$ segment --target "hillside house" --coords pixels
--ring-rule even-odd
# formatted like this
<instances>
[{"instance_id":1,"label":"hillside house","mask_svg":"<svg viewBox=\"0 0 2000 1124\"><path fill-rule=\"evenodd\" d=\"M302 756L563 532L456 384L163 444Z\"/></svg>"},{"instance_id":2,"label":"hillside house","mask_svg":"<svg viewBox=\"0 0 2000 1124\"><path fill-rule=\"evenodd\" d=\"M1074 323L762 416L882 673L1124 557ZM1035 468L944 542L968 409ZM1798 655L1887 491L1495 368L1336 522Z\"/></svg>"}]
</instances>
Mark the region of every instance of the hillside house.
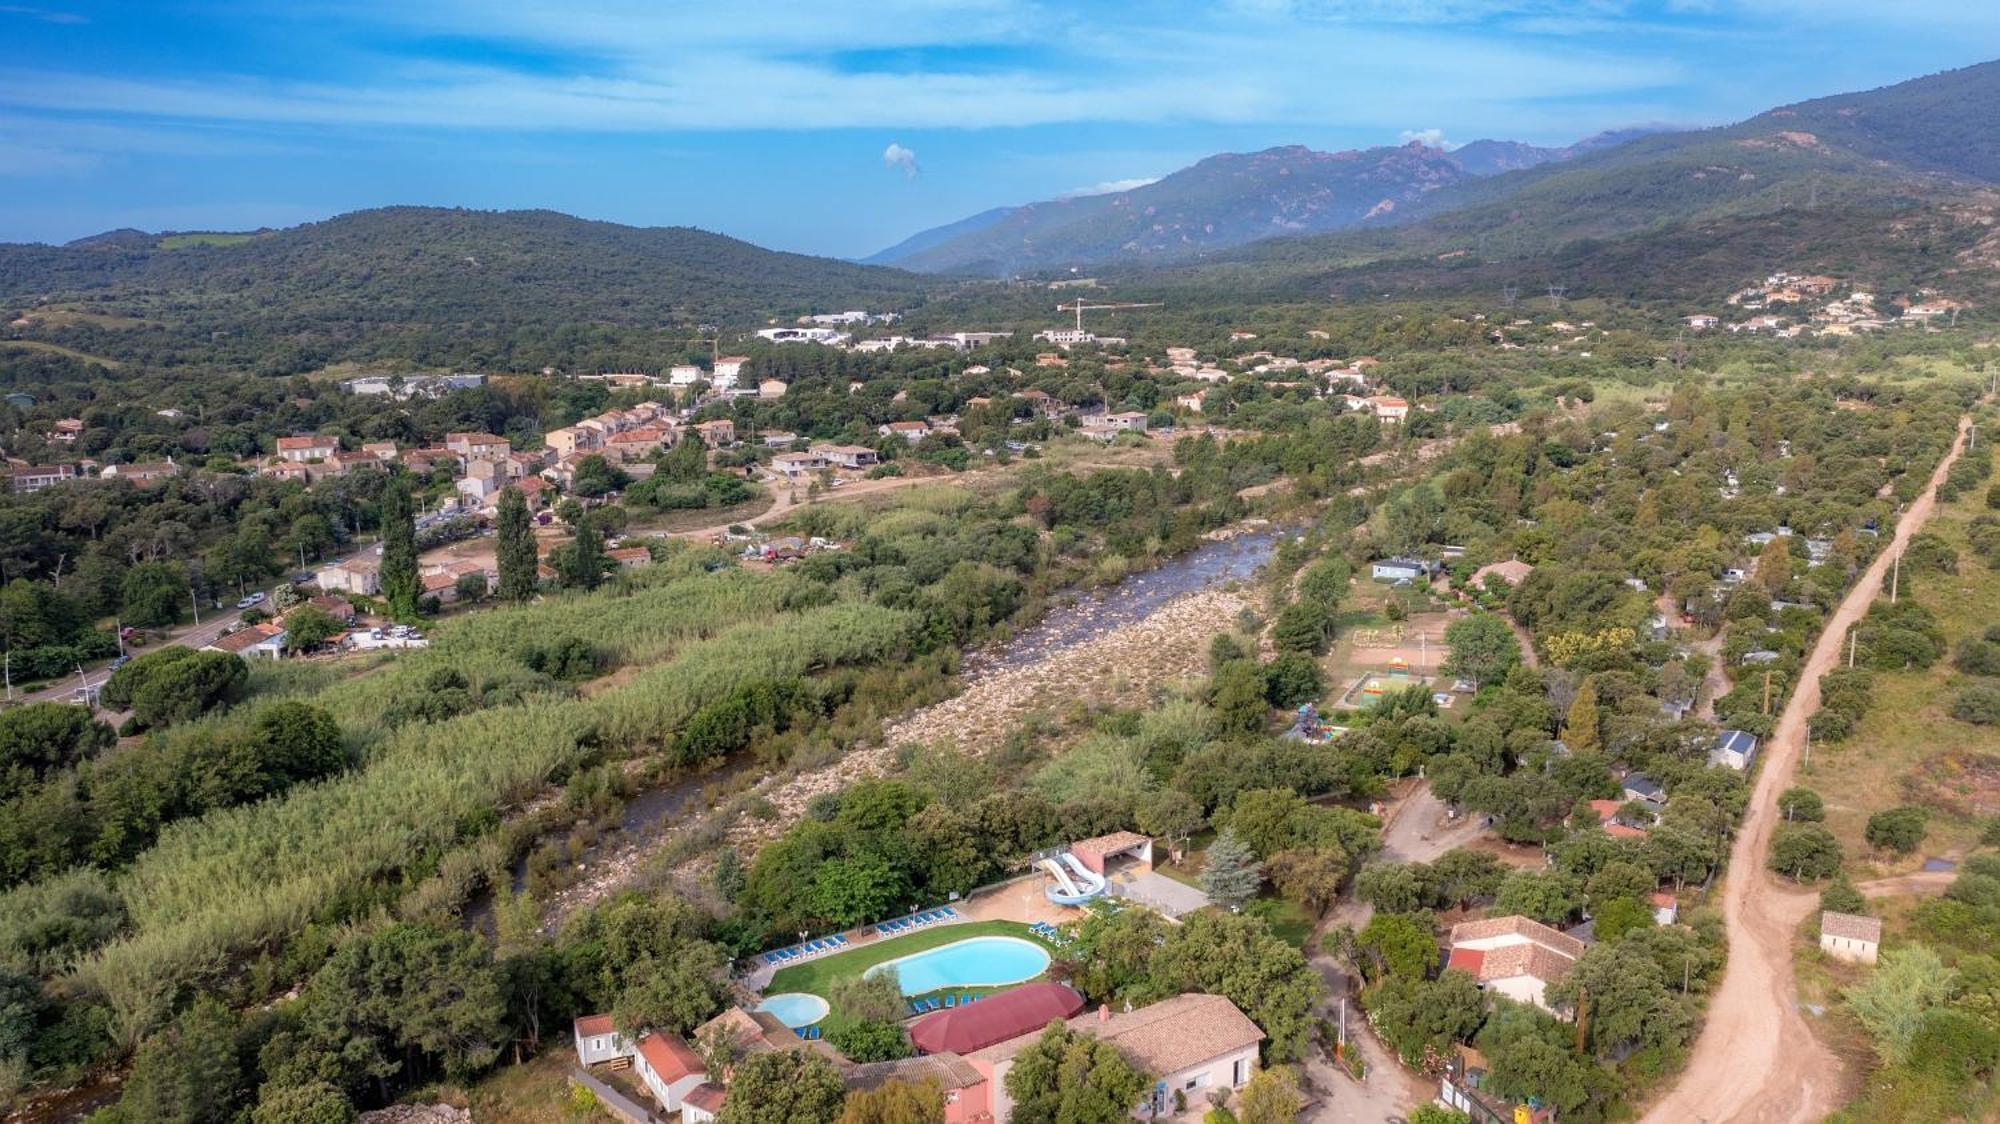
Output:
<instances>
[{"instance_id":1,"label":"hillside house","mask_svg":"<svg viewBox=\"0 0 2000 1124\"><path fill-rule=\"evenodd\" d=\"M829 466L825 455L815 452L802 452L782 453L773 458L772 465L774 470L789 479L796 480L824 470Z\"/></svg>"},{"instance_id":2,"label":"hillside house","mask_svg":"<svg viewBox=\"0 0 2000 1124\"><path fill-rule=\"evenodd\" d=\"M76 418L64 418L55 422L50 430L44 435L46 440L52 443L69 444L74 443L82 434L85 427L83 422Z\"/></svg>"},{"instance_id":3,"label":"hillside house","mask_svg":"<svg viewBox=\"0 0 2000 1124\"><path fill-rule=\"evenodd\" d=\"M9 468L10 490L15 493L32 493L76 479L76 471L73 465L26 465Z\"/></svg>"},{"instance_id":4,"label":"hillside house","mask_svg":"<svg viewBox=\"0 0 2000 1124\"><path fill-rule=\"evenodd\" d=\"M1521 1002L1531 1003L1555 1013L1545 997L1547 987L1565 979L1587 947L1584 942L1526 917L1517 915L1460 923L1452 928L1447 968L1464 971L1473 976L1482 987Z\"/></svg>"},{"instance_id":5,"label":"hillside house","mask_svg":"<svg viewBox=\"0 0 2000 1124\"><path fill-rule=\"evenodd\" d=\"M573 426L551 430L544 435L544 446L557 458L569 456L581 451L596 448L604 436L595 429L585 429Z\"/></svg>"},{"instance_id":6,"label":"hillside house","mask_svg":"<svg viewBox=\"0 0 2000 1124\"><path fill-rule=\"evenodd\" d=\"M465 432L447 433L445 443L446 448L466 459L495 459L505 457L511 450L510 442L506 439L489 433Z\"/></svg>"},{"instance_id":7,"label":"hillside house","mask_svg":"<svg viewBox=\"0 0 2000 1124\"><path fill-rule=\"evenodd\" d=\"M1410 407L1408 401L1399 397L1383 395L1376 395L1364 399L1366 408L1380 421L1398 425L1407 419Z\"/></svg>"},{"instance_id":8,"label":"hillside house","mask_svg":"<svg viewBox=\"0 0 2000 1124\"><path fill-rule=\"evenodd\" d=\"M698 365L676 365L670 369L668 377L668 385L675 388L685 388L693 386L697 382L705 381L706 375Z\"/></svg>"},{"instance_id":9,"label":"hillside house","mask_svg":"<svg viewBox=\"0 0 2000 1124\"><path fill-rule=\"evenodd\" d=\"M901 438L912 445L920 442L931 433L931 425L925 421L896 421L878 426L878 434L885 436L893 436Z\"/></svg>"},{"instance_id":10,"label":"hillside house","mask_svg":"<svg viewBox=\"0 0 2000 1124\"><path fill-rule=\"evenodd\" d=\"M280 625L268 621L243 628L218 638L201 650L224 652L249 660L260 658L280 659L284 653L287 631Z\"/></svg>"},{"instance_id":11,"label":"hillside house","mask_svg":"<svg viewBox=\"0 0 2000 1124\"><path fill-rule=\"evenodd\" d=\"M102 478L125 480L141 487L179 475L179 468L175 462L170 459L163 461L107 465L100 474Z\"/></svg>"},{"instance_id":12,"label":"hillside house","mask_svg":"<svg viewBox=\"0 0 2000 1124\"><path fill-rule=\"evenodd\" d=\"M1664 807L1667 801L1667 794L1659 784L1643 773L1631 772L1621 781L1623 798L1627 801L1641 802L1656 808Z\"/></svg>"},{"instance_id":13,"label":"hillside house","mask_svg":"<svg viewBox=\"0 0 2000 1124\"><path fill-rule=\"evenodd\" d=\"M876 450L865 446L843 445L815 446L810 450L823 456L829 465L846 469L863 469L872 467L880 463L880 458Z\"/></svg>"},{"instance_id":14,"label":"hillside house","mask_svg":"<svg viewBox=\"0 0 2000 1124\"><path fill-rule=\"evenodd\" d=\"M693 428L701 437L705 446L712 449L733 446L737 440L734 422L728 419L715 419L696 424Z\"/></svg>"},{"instance_id":15,"label":"hillside house","mask_svg":"<svg viewBox=\"0 0 2000 1124\"><path fill-rule=\"evenodd\" d=\"M380 559L372 555L363 555L345 560L322 569L315 580L322 590L364 596L374 596L379 592Z\"/></svg>"},{"instance_id":16,"label":"hillside house","mask_svg":"<svg viewBox=\"0 0 2000 1124\"><path fill-rule=\"evenodd\" d=\"M721 356L714 361L714 376L717 385L733 385L742 379L745 366L751 361L745 356Z\"/></svg>"},{"instance_id":17,"label":"hillside house","mask_svg":"<svg viewBox=\"0 0 2000 1124\"><path fill-rule=\"evenodd\" d=\"M1431 565L1424 560L1408 558L1391 558L1375 561L1371 566L1371 578L1376 581L1384 581L1396 584L1409 583L1428 577Z\"/></svg>"},{"instance_id":18,"label":"hillside house","mask_svg":"<svg viewBox=\"0 0 2000 1124\"><path fill-rule=\"evenodd\" d=\"M338 437L323 435L279 437L276 442L277 455L283 460L290 463L301 464L329 459L339 450Z\"/></svg>"},{"instance_id":19,"label":"hillside house","mask_svg":"<svg viewBox=\"0 0 2000 1124\"><path fill-rule=\"evenodd\" d=\"M617 1031L612 1015L596 1014L575 1018L573 1025L573 1038L579 1065L584 1068L632 1057L633 1050L623 1035Z\"/></svg>"}]
</instances>

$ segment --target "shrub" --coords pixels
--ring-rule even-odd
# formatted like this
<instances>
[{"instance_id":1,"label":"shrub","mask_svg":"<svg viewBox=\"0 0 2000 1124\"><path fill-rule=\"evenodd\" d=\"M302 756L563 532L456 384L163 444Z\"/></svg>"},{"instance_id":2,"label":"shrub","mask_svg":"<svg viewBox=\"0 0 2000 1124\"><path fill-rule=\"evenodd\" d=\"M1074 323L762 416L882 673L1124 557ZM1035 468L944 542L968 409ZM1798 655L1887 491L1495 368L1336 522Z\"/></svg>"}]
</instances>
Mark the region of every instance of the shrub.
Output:
<instances>
[{"instance_id":1,"label":"shrub","mask_svg":"<svg viewBox=\"0 0 2000 1124\"><path fill-rule=\"evenodd\" d=\"M2000 723L2000 683L1986 682L1976 682L1962 688L1951 704L1949 714L1955 719L1977 725L1986 725Z\"/></svg>"},{"instance_id":2,"label":"shrub","mask_svg":"<svg viewBox=\"0 0 2000 1124\"><path fill-rule=\"evenodd\" d=\"M1779 827L1774 835L1769 861L1771 869L1799 881L1816 880L1834 875L1839 869L1842 861L1842 850L1838 841L1828 829L1818 824L1787 824Z\"/></svg>"},{"instance_id":3,"label":"shrub","mask_svg":"<svg viewBox=\"0 0 2000 1124\"><path fill-rule=\"evenodd\" d=\"M1894 851L1899 854L1910 854L1921 845L1927 830L1928 810L1920 807L1905 806L1877 812L1870 816L1865 831L1865 838L1872 847Z\"/></svg>"}]
</instances>

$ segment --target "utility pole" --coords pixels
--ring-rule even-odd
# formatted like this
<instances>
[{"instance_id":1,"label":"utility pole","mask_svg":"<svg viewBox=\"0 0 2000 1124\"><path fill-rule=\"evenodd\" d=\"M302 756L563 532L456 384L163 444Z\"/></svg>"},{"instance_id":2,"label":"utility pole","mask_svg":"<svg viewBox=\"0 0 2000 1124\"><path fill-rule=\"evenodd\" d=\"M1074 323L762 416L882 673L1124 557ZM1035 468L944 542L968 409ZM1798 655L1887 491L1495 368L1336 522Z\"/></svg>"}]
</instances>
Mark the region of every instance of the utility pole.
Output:
<instances>
[{"instance_id":1,"label":"utility pole","mask_svg":"<svg viewBox=\"0 0 2000 1124\"><path fill-rule=\"evenodd\" d=\"M198 598L191 584L190 589L190 595L194 618L194 623L197 627L200 625L199 612L199 603Z\"/></svg>"},{"instance_id":2,"label":"utility pole","mask_svg":"<svg viewBox=\"0 0 2000 1124\"><path fill-rule=\"evenodd\" d=\"M1850 625L1849 642L1849 649L1847 665L1851 670L1855 665L1856 649L1858 642L1858 628Z\"/></svg>"},{"instance_id":3,"label":"utility pole","mask_svg":"<svg viewBox=\"0 0 2000 1124\"><path fill-rule=\"evenodd\" d=\"M1897 603L1899 591L1900 563L1903 551L1899 550L1893 562L1892 569L1892 577L1891 600L1892 605Z\"/></svg>"},{"instance_id":4,"label":"utility pole","mask_svg":"<svg viewBox=\"0 0 2000 1124\"><path fill-rule=\"evenodd\" d=\"M10 703L13 699L13 689L11 683L11 647L4 652L0 654L0 676L4 676L6 697Z\"/></svg>"},{"instance_id":5,"label":"utility pole","mask_svg":"<svg viewBox=\"0 0 2000 1124\"><path fill-rule=\"evenodd\" d=\"M1764 674L1764 679L1762 705L1762 714L1769 716L1770 708L1772 681L1772 672L1768 670Z\"/></svg>"}]
</instances>

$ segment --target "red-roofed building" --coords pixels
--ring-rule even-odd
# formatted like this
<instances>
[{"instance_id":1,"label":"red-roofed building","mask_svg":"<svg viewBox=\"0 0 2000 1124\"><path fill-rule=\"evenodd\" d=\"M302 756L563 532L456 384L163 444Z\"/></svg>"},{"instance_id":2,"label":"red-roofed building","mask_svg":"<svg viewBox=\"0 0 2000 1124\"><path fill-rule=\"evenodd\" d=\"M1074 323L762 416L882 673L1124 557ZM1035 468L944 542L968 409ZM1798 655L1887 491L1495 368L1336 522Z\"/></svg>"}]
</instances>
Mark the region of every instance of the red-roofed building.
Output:
<instances>
[{"instance_id":1,"label":"red-roofed building","mask_svg":"<svg viewBox=\"0 0 2000 1124\"><path fill-rule=\"evenodd\" d=\"M586 1068L601 1063L630 1060L633 1050L616 1028L612 1016L600 1014L579 1017L574 1021L573 1032L579 1064Z\"/></svg>"},{"instance_id":2,"label":"red-roofed building","mask_svg":"<svg viewBox=\"0 0 2000 1124\"><path fill-rule=\"evenodd\" d=\"M1645 829L1620 822L1617 817L1623 805L1619 801L1607 799L1592 800L1589 805L1599 819L1601 825L1608 835L1618 838L1645 839L1648 833Z\"/></svg>"},{"instance_id":3,"label":"red-roofed building","mask_svg":"<svg viewBox=\"0 0 2000 1124\"><path fill-rule=\"evenodd\" d=\"M726 1102L727 1093L725 1087L705 1081L688 1092L682 1103L682 1124L711 1124L720 1114Z\"/></svg>"},{"instance_id":4,"label":"red-roofed building","mask_svg":"<svg viewBox=\"0 0 2000 1124\"><path fill-rule=\"evenodd\" d=\"M1462 923L1452 929L1448 967L1468 972L1484 989L1552 1010L1544 997L1547 986L1565 978L1586 948L1584 942L1525 917L1517 915Z\"/></svg>"},{"instance_id":5,"label":"red-roofed building","mask_svg":"<svg viewBox=\"0 0 2000 1124\"><path fill-rule=\"evenodd\" d=\"M1083 997L1065 985L1053 982L1038 982L1007 990L970 1004L931 1013L916 1021L910 1028L911 1040L920 1051L929 1054L951 1053L966 1054L1040 1029L1053 1019L1069 1019L1084 1008Z\"/></svg>"},{"instance_id":6,"label":"red-roofed building","mask_svg":"<svg viewBox=\"0 0 2000 1124\"><path fill-rule=\"evenodd\" d=\"M705 1065L699 1055L683 1040L675 1035L647 1031L638 1042L634 1057L634 1070L664 1110L670 1113L680 1110L687 1094L706 1081Z\"/></svg>"}]
</instances>

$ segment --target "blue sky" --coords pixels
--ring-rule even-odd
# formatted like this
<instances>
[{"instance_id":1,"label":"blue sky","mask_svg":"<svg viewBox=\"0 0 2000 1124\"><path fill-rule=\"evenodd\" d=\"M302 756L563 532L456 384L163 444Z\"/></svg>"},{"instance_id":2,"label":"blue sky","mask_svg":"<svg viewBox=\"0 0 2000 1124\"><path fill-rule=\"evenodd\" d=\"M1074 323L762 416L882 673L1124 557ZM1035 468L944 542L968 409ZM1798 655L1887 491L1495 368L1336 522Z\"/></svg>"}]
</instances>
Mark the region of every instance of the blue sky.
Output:
<instances>
[{"instance_id":1,"label":"blue sky","mask_svg":"<svg viewBox=\"0 0 2000 1124\"><path fill-rule=\"evenodd\" d=\"M547 208L637 225L696 225L787 250L856 256L984 208L1154 178L1210 153L1300 143L1327 150L1388 144L1416 134L1458 143L1487 136L1556 144L1624 124L1721 124L1790 100L1875 86L2000 56L2000 4L1929 5L1920 16L1879 0L1152 0L874 0L868 3L678 0L297 0L289 3L0 1L0 241L60 241L111 228L232 229L291 224L388 203Z\"/></svg>"}]
</instances>

